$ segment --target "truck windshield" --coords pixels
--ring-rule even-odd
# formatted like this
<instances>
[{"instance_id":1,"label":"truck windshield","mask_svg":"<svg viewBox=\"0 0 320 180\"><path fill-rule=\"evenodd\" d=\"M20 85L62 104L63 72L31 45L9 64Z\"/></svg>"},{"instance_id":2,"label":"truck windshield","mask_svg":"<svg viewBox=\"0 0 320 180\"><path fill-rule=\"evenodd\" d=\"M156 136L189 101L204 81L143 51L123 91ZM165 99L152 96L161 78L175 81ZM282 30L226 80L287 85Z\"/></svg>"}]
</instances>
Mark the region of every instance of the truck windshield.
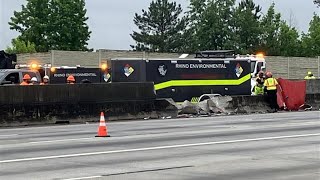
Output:
<instances>
[{"instance_id":1,"label":"truck windshield","mask_svg":"<svg viewBox=\"0 0 320 180\"><path fill-rule=\"evenodd\" d=\"M251 73L254 73L255 69L256 61L251 61Z\"/></svg>"},{"instance_id":2,"label":"truck windshield","mask_svg":"<svg viewBox=\"0 0 320 180\"><path fill-rule=\"evenodd\" d=\"M257 67L257 72L260 72L262 69L263 63L262 62L258 62Z\"/></svg>"},{"instance_id":3,"label":"truck windshield","mask_svg":"<svg viewBox=\"0 0 320 180\"><path fill-rule=\"evenodd\" d=\"M0 72L0 77L4 76L5 74L6 73Z\"/></svg>"}]
</instances>

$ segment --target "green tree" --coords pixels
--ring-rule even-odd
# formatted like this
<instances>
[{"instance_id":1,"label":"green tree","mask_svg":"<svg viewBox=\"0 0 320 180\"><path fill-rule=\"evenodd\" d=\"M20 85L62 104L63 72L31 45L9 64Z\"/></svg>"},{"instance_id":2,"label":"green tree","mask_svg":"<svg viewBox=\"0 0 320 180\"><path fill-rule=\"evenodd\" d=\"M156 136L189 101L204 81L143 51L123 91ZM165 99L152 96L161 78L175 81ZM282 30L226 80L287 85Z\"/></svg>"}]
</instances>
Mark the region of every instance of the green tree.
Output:
<instances>
[{"instance_id":1,"label":"green tree","mask_svg":"<svg viewBox=\"0 0 320 180\"><path fill-rule=\"evenodd\" d=\"M281 24L282 23L281 18L281 14L275 12L275 4L273 3L269 8L266 15L263 16L261 22L262 27L263 31L261 37L261 50L262 50L268 55L280 55L280 51L279 42L278 42Z\"/></svg>"},{"instance_id":2,"label":"green tree","mask_svg":"<svg viewBox=\"0 0 320 180\"><path fill-rule=\"evenodd\" d=\"M44 52L51 49L68 50L87 50L86 46L91 34L86 23L87 17L85 16L86 12L84 0L70 0L66 1L60 0L27 0L26 6L22 5L22 10L19 12L15 11L14 15L9 23L10 29L15 30L21 33L19 39L28 42L35 43L37 52Z\"/></svg>"},{"instance_id":3,"label":"green tree","mask_svg":"<svg viewBox=\"0 0 320 180\"><path fill-rule=\"evenodd\" d=\"M86 22L89 19L86 17L85 0L52 0L49 6L51 13L49 16L48 32L49 34L48 41L49 39L50 48L56 50L80 50L84 51L89 49L87 47L88 43L87 42L90 38L91 31L89 31L89 28Z\"/></svg>"},{"instance_id":4,"label":"green tree","mask_svg":"<svg viewBox=\"0 0 320 180\"><path fill-rule=\"evenodd\" d=\"M131 37L136 41L136 45L131 45L132 49L139 51L144 50L148 50L158 52L180 52L183 42L183 31L186 27L186 18L181 16L183 11L180 4L178 4L175 2L170 2L167 0L155 0L150 3L148 10L142 10L142 14L140 15L136 13L134 18L134 22L140 31L140 32L133 31Z\"/></svg>"},{"instance_id":5,"label":"green tree","mask_svg":"<svg viewBox=\"0 0 320 180\"><path fill-rule=\"evenodd\" d=\"M25 42L33 42L36 46L36 50L40 52L49 50L48 37L48 25L47 27L49 21L48 16L50 14L49 5L49 0L28 0L26 6L22 4L22 8L21 12L14 11L14 15L9 23L10 29L18 31L20 33L19 39Z\"/></svg>"},{"instance_id":6,"label":"green tree","mask_svg":"<svg viewBox=\"0 0 320 180\"><path fill-rule=\"evenodd\" d=\"M200 21L203 17L203 15L206 9L206 5L207 1L199 0L190 0L189 11L188 9L187 15L188 25L184 32L185 42L184 40L183 48L185 52L193 53L196 51L200 50L201 48L200 49L201 44L199 44L199 38L197 38L197 36L199 32L199 28L198 24L200 24Z\"/></svg>"},{"instance_id":7,"label":"green tree","mask_svg":"<svg viewBox=\"0 0 320 180\"><path fill-rule=\"evenodd\" d=\"M320 6L320 0L315 0L313 1L315 5L316 4L319 8Z\"/></svg>"},{"instance_id":8,"label":"green tree","mask_svg":"<svg viewBox=\"0 0 320 180\"><path fill-rule=\"evenodd\" d=\"M299 33L296 28L292 27L291 27L284 21L282 21L280 25L279 40L278 38L279 46L279 55L284 56L301 56L301 43L299 39L300 38Z\"/></svg>"},{"instance_id":9,"label":"green tree","mask_svg":"<svg viewBox=\"0 0 320 180\"><path fill-rule=\"evenodd\" d=\"M316 14L314 14L313 18L310 23L310 27L309 28L308 33L302 35L302 43L303 55L306 56L319 56L320 54L320 17Z\"/></svg>"},{"instance_id":10,"label":"green tree","mask_svg":"<svg viewBox=\"0 0 320 180\"><path fill-rule=\"evenodd\" d=\"M188 30L188 38L191 38L189 46L190 50L188 51L194 51L210 49L213 50L225 49L229 49L233 47L233 43L231 42L232 36L232 17L233 7L235 4L235 0L227 0L223 1L217 0L191 0L189 8L188 16L190 20L190 27Z\"/></svg>"},{"instance_id":11,"label":"green tree","mask_svg":"<svg viewBox=\"0 0 320 180\"><path fill-rule=\"evenodd\" d=\"M235 48L239 53L244 54L251 54L256 52L257 51L260 44L260 38L262 31L260 23L261 12L262 8L254 3L253 0L242 0L236 8L235 7L233 20L234 22L234 40L233 40Z\"/></svg>"},{"instance_id":12,"label":"green tree","mask_svg":"<svg viewBox=\"0 0 320 180\"><path fill-rule=\"evenodd\" d=\"M24 42L24 41L17 38L18 39L13 39L12 42L12 47L6 47L8 48L4 51L11 54L28 53L34 53L36 52L35 45L34 43L30 43L28 40L28 42Z\"/></svg>"}]
</instances>

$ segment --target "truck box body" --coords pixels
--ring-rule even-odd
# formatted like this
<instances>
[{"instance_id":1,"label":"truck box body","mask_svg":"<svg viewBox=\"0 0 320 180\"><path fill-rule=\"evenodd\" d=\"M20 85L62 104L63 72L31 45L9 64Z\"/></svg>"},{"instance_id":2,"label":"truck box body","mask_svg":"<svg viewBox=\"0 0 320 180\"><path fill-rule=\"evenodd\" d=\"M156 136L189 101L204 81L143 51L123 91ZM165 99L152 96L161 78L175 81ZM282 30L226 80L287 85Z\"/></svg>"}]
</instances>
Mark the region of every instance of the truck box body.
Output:
<instances>
[{"instance_id":1,"label":"truck box body","mask_svg":"<svg viewBox=\"0 0 320 180\"><path fill-rule=\"evenodd\" d=\"M104 71L103 71L99 68L75 68L71 69L57 69L53 72L50 73L50 83L53 84L62 84L66 83L67 79L67 78L69 75L73 75L75 78L76 79L76 83L81 83L81 81L86 79L93 83L100 83L104 82Z\"/></svg>"},{"instance_id":2,"label":"truck box body","mask_svg":"<svg viewBox=\"0 0 320 180\"><path fill-rule=\"evenodd\" d=\"M164 60L158 59L146 60L118 59L112 60L112 82L154 82L158 98L172 98L177 102L182 102L185 100L190 100L195 97L199 97L204 94L238 95L251 95L251 72L250 59L231 59L212 59L208 60L208 59L172 60Z\"/></svg>"}]
</instances>

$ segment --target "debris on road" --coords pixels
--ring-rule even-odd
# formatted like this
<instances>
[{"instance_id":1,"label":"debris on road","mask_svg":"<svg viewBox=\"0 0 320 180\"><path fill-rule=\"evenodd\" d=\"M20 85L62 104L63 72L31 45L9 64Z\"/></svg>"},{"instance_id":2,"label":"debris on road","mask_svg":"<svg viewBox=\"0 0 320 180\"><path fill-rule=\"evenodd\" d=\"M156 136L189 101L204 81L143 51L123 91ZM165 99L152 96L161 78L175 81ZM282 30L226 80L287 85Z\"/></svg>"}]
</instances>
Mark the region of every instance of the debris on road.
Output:
<instances>
[{"instance_id":1,"label":"debris on road","mask_svg":"<svg viewBox=\"0 0 320 180\"><path fill-rule=\"evenodd\" d=\"M230 102L232 101L232 97L230 96L213 96L215 97L210 97L210 99L206 99L195 104L188 101L184 101L180 106L179 110L179 114L178 118L188 118L192 116L190 115L204 116L206 116L205 117L219 114L226 115L230 114L233 111L228 109L229 106L230 108Z\"/></svg>"},{"instance_id":2,"label":"debris on road","mask_svg":"<svg viewBox=\"0 0 320 180\"><path fill-rule=\"evenodd\" d=\"M199 106L188 101L184 101L181 106L181 108L179 114L199 114L199 110L200 110Z\"/></svg>"}]
</instances>

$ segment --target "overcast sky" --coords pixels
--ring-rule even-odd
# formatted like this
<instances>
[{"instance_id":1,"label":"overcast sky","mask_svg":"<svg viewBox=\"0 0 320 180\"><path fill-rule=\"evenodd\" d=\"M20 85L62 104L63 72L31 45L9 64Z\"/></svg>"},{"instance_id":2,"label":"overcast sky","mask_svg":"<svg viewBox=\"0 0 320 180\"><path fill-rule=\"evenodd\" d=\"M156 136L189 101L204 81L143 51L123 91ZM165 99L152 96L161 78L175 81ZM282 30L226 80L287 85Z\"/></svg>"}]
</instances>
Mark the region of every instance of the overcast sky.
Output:
<instances>
[{"instance_id":1,"label":"overcast sky","mask_svg":"<svg viewBox=\"0 0 320 180\"><path fill-rule=\"evenodd\" d=\"M89 28L92 32L89 44L89 48L100 49L130 49L130 44L134 44L134 43L129 34L136 28L133 22L134 13L136 12L140 13L142 9L146 9L152 0L87 0L86 4ZM319 9L313 4L313 0L280 0L276 1L276 10L281 12L285 20L293 19L293 24L301 31L308 31L308 25L314 12L319 13ZM13 14L14 10L21 11L21 5L27 1L25 0L0 0L0 49L3 49L9 45L10 45L11 39L14 38L18 35L16 32L9 29L8 22ZM273 0L255 0L256 3L262 6L264 13L268 8ZM175 0L182 5L185 11L188 5L188 0Z\"/></svg>"}]
</instances>

